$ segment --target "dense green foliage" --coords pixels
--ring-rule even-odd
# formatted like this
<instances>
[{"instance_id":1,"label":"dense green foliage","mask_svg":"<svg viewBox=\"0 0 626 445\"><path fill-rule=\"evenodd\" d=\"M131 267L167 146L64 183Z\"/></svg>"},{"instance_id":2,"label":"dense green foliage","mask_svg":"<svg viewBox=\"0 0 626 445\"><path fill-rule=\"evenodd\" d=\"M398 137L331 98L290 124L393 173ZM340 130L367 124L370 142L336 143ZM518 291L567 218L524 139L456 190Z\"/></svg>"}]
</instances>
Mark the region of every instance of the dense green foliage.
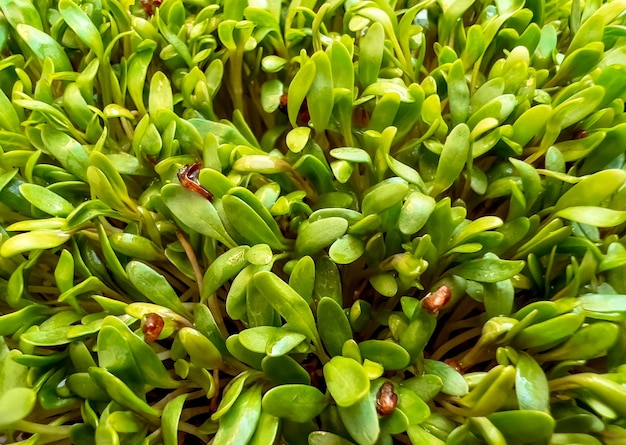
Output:
<instances>
[{"instance_id":1,"label":"dense green foliage","mask_svg":"<svg viewBox=\"0 0 626 445\"><path fill-rule=\"evenodd\" d=\"M0 424L1 442L103 444L363 445L412 444L626 444L626 0L496 0L351 1L197 0L0 0Z\"/></svg>"}]
</instances>

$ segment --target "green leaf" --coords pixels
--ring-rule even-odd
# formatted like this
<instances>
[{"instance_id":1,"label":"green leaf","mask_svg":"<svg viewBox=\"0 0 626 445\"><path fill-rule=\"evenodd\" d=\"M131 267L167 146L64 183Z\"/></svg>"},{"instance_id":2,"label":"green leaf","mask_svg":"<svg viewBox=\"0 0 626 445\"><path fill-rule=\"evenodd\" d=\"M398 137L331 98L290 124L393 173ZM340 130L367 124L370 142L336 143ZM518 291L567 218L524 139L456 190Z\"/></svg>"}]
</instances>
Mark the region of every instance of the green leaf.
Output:
<instances>
[{"instance_id":1,"label":"green leaf","mask_svg":"<svg viewBox=\"0 0 626 445\"><path fill-rule=\"evenodd\" d=\"M529 355L522 351L517 351L518 357L516 364L516 379L515 388L520 410L533 410L542 411L549 414L550 404L550 393L547 379L540 365Z\"/></svg>"},{"instance_id":2,"label":"green leaf","mask_svg":"<svg viewBox=\"0 0 626 445\"><path fill-rule=\"evenodd\" d=\"M369 393L370 387L370 383L366 373L362 365L354 360L340 356L335 356L329 362L325 364L323 370L325 379L330 393L339 407L348 407L357 403L365 399Z\"/></svg>"},{"instance_id":3,"label":"green leaf","mask_svg":"<svg viewBox=\"0 0 626 445\"><path fill-rule=\"evenodd\" d=\"M20 119L12 104L10 99L6 95L3 91L0 91L0 128L3 128L9 131L17 133L20 132Z\"/></svg>"},{"instance_id":4,"label":"green leaf","mask_svg":"<svg viewBox=\"0 0 626 445\"><path fill-rule=\"evenodd\" d=\"M334 103L333 94L333 82L329 57L326 52L315 52L311 58L311 62L315 63L315 76L307 93L307 106L310 114L311 122L311 126L318 132L322 132L327 128L332 112Z\"/></svg>"},{"instance_id":5,"label":"green leaf","mask_svg":"<svg viewBox=\"0 0 626 445\"><path fill-rule=\"evenodd\" d=\"M111 427L115 431L119 433L136 433L142 430L145 422L137 415L129 411L116 411L111 413L107 419L107 425Z\"/></svg>"},{"instance_id":6,"label":"green leaf","mask_svg":"<svg viewBox=\"0 0 626 445\"><path fill-rule=\"evenodd\" d=\"M279 418L265 411L262 411L258 422L257 428L248 445L273 445L279 433L280 422Z\"/></svg>"},{"instance_id":7,"label":"green leaf","mask_svg":"<svg viewBox=\"0 0 626 445\"><path fill-rule=\"evenodd\" d=\"M296 361L290 355L283 355L279 356L267 356L262 359L262 370L271 380L278 384L296 384L311 385L311 378L307 370Z\"/></svg>"},{"instance_id":8,"label":"green leaf","mask_svg":"<svg viewBox=\"0 0 626 445\"><path fill-rule=\"evenodd\" d=\"M247 444L253 436L261 415L262 398L261 385L255 385L244 390L229 410L224 415L220 417L219 426L217 433L213 439L213 445Z\"/></svg>"},{"instance_id":9,"label":"green leaf","mask_svg":"<svg viewBox=\"0 0 626 445\"><path fill-rule=\"evenodd\" d=\"M248 246L238 246L228 250L214 260L207 269L203 277L202 298L204 301L208 298L229 280L233 278L249 264L246 258L246 254L250 247Z\"/></svg>"},{"instance_id":10,"label":"green leaf","mask_svg":"<svg viewBox=\"0 0 626 445\"><path fill-rule=\"evenodd\" d=\"M318 416L328 403L327 397L321 391L314 387L308 385L290 384L275 387L269 390L263 397L262 404L263 410L277 417L300 423L307 422Z\"/></svg>"},{"instance_id":11,"label":"green leaf","mask_svg":"<svg viewBox=\"0 0 626 445\"><path fill-rule=\"evenodd\" d=\"M126 271L131 282L144 296L154 303L168 308L181 315L189 319L193 319L191 313L184 307L175 291L168 282L165 277L144 263L137 261L132 261L126 266Z\"/></svg>"},{"instance_id":12,"label":"green leaf","mask_svg":"<svg viewBox=\"0 0 626 445\"><path fill-rule=\"evenodd\" d=\"M237 231L239 235L252 245L259 244L267 244L271 247L278 250L282 250L284 246L282 242L256 211L239 197L231 195L225 195L222 199L222 205L226 216L229 222Z\"/></svg>"},{"instance_id":13,"label":"green leaf","mask_svg":"<svg viewBox=\"0 0 626 445\"><path fill-rule=\"evenodd\" d=\"M239 339L242 345L251 351L272 356L278 356L286 354L306 339L303 334L272 326L258 326L242 330L239 334Z\"/></svg>"},{"instance_id":14,"label":"green leaf","mask_svg":"<svg viewBox=\"0 0 626 445\"><path fill-rule=\"evenodd\" d=\"M103 320L102 327L110 326L117 330L125 343L127 343L136 364L147 384L163 388L176 388L179 384L169 374L165 366L151 347L129 329L118 317L108 316Z\"/></svg>"},{"instance_id":15,"label":"green leaf","mask_svg":"<svg viewBox=\"0 0 626 445\"><path fill-rule=\"evenodd\" d=\"M518 261L504 260L497 258L482 258L465 262L449 270L449 274L457 275L470 280L488 283L495 283L512 278L522 270L525 265L525 261Z\"/></svg>"},{"instance_id":16,"label":"green leaf","mask_svg":"<svg viewBox=\"0 0 626 445\"><path fill-rule=\"evenodd\" d=\"M214 369L219 368L222 364L222 357L220 352L214 344L206 337L195 329L188 327L183 327L178 332L178 338L190 357L191 362L199 368Z\"/></svg>"},{"instance_id":17,"label":"green leaf","mask_svg":"<svg viewBox=\"0 0 626 445\"><path fill-rule=\"evenodd\" d=\"M308 445L355 445L349 441L338 435L329 432L323 431L315 431L310 433L308 437Z\"/></svg>"},{"instance_id":18,"label":"green leaf","mask_svg":"<svg viewBox=\"0 0 626 445\"><path fill-rule=\"evenodd\" d=\"M295 245L295 248L299 255L309 255L317 253L322 249L328 246L344 235L348 228L348 221L340 217L329 217L324 219L318 220L310 223L299 230Z\"/></svg>"},{"instance_id":19,"label":"green leaf","mask_svg":"<svg viewBox=\"0 0 626 445\"><path fill-rule=\"evenodd\" d=\"M587 224L596 227L612 227L617 226L626 221L626 211L621 211L609 209L601 207L585 206L576 206L563 209L557 212L555 216L583 224Z\"/></svg>"},{"instance_id":20,"label":"green leaf","mask_svg":"<svg viewBox=\"0 0 626 445\"><path fill-rule=\"evenodd\" d=\"M290 130L286 137L286 143L290 150L295 153L300 153L305 147L309 141L311 134L311 127L297 127L291 130Z\"/></svg>"},{"instance_id":21,"label":"green leaf","mask_svg":"<svg viewBox=\"0 0 626 445\"><path fill-rule=\"evenodd\" d=\"M416 393L409 389L404 387L397 387L398 399L398 404L397 409L406 415L409 424L420 424L426 420L430 416L431 412L429 407Z\"/></svg>"},{"instance_id":22,"label":"green leaf","mask_svg":"<svg viewBox=\"0 0 626 445\"><path fill-rule=\"evenodd\" d=\"M37 394L32 388L16 387L7 390L0 395L0 429L6 430L16 426L14 424L28 416L34 408L37 400Z\"/></svg>"},{"instance_id":23,"label":"green leaf","mask_svg":"<svg viewBox=\"0 0 626 445\"><path fill-rule=\"evenodd\" d=\"M525 441L531 443L546 440L552 436L555 424L554 419L549 414L538 411L519 410L517 411L503 411L494 413L488 416L488 418L507 440L513 443L523 437Z\"/></svg>"},{"instance_id":24,"label":"green leaf","mask_svg":"<svg viewBox=\"0 0 626 445\"><path fill-rule=\"evenodd\" d=\"M309 303L313 302L313 297L315 278L315 262L311 257L305 256L298 260L291 273L289 280L289 285L295 290Z\"/></svg>"},{"instance_id":25,"label":"green leaf","mask_svg":"<svg viewBox=\"0 0 626 445\"><path fill-rule=\"evenodd\" d=\"M432 196L436 196L450 187L459 177L463 169L468 158L470 147L470 129L466 124L462 123L454 127L446 139L439 161L435 175L434 183L429 194Z\"/></svg>"},{"instance_id":26,"label":"green leaf","mask_svg":"<svg viewBox=\"0 0 626 445\"><path fill-rule=\"evenodd\" d=\"M98 59L103 60L104 56L104 48L100 33L97 28L84 11L71 0L60 0L58 6L59 11L64 20L89 49L93 49Z\"/></svg>"},{"instance_id":27,"label":"green leaf","mask_svg":"<svg viewBox=\"0 0 626 445\"><path fill-rule=\"evenodd\" d=\"M165 405L161 420L161 425L163 441L164 445L176 445L178 442L178 432L179 422L183 407L188 394L180 394Z\"/></svg>"},{"instance_id":28,"label":"green leaf","mask_svg":"<svg viewBox=\"0 0 626 445\"><path fill-rule=\"evenodd\" d=\"M319 333L322 341L326 349L331 356L336 356L341 355L342 348L345 342L353 338L352 331L349 321L342 307L334 299L327 297L322 297L318 303L317 314L317 320Z\"/></svg>"},{"instance_id":29,"label":"green leaf","mask_svg":"<svg viewBox=\"0 0 626 445\"><path fill-rule=\"evenodd\" d=\"M399 178L390 178L372 187L367 191L363 198L362 205L362 211L364 215L377 214L401 202L406 195L409 189L408 184L403 180Z\"/></svg>"},{"instance_id":30,"label":"green leaf","mask_svg":"<svg viewBox=\"0 0 626 445\"><path fill-rule=\"evenodd\" d=\"M117 233L111 235L109 238L112 248L118 252L133 258L135 258L147 261L155 261L163 259L164 255L163 250L159 248L156 244L147 238L129 233Z\"/></svg>"},{"instance_id":31,"label":"green leaf","mask_svg":"<svg viewBox=\"0 0 626 445\"><path fill-rule=\"evenodd\" d=\"M24 23L28 24L43 32L43 28L41 18L34 4L26 0L9 0L1 3L0 8L7 20L13 28L16 28L18 24Z\"/></svg>"},{"instance_id":32,"label":"green leaf","mask_svg":"<svg viewBox=\"0 0 626 445\"><path fill-rule=\"evenodd\" d=\"M375 82L378 78L383 56L385 40L385 33L383 25L379 22L374 22L368 29L366 34L359 39L359 56L358 75L360 84L363 89Z\"/></svg>"},{"instance_id":33,"label":"green leaf","mask_svg":"<svg viewBox=\"0 0 626 445\"><path fill-rule=\"evenodd\" d=\"M410 359L409 353L401 346L391 341L375 340L366 340L358 344L362 357L381 364L386 371L393 370L399 370L408 366Z\"/></svg>"},{"instance_id":34,"label":"green leaf","mask_svg":"<svg viewBox=\"0 0 626 445\"><path fill-rule=\"evenodd\" d=\"M16 30L18 34L30 48L33 52L42 62L46 58L50 58L54 66L55 72L73 71L70 61L62 46L55 40L51 36L27 23L21 23L16 25Z\"/></svg>"},{"instance_id":35,"label":"green leaf","mask_svg":"<svg viewBox=\"0 0 626 445\"><path fill-rule=\"evenodd\" d=\"M543 347L555 344L567 338L577 331L584 321L584 316L581 314L575 314L570 313L559 315L529 326L522 330L513 340L512 344L516 347L525 349Z\"/></svg>"},{"instance_id":36,"label":"green leaf","mask_svg":"<svg viewBox=\"0 0 626 445\"><path fill-rule=\"evenodd\" d=\"M201 195L185 189L181 186L177 184L168 184L161 191L161 195L165 203L172 213L186 226L197 232L210 238L216 239L230 247L234 247L236 244L228 234L225 229L213 204Z\"/></svg>"},{"instance_id":37,"label":"green leaf","mask_svg":"<svg viewBox=\"0 0 626 445\"><path fill-rule=\"evenodd\" d=\"M315 79L316 73L316 63L311 60L307 60L301 67L294 77L289 87L288 94L288 114L290 123L294 128L298 126L297 124L298 116L301 107Z\"/></svg>"},{"instance_id":38,"label":"green leaf","mask_svg":"<svg viewBox=\"0 0 626 445\"><path fill-rule=\"evenodd\" d=\"M53 156L71 173L80 179L86 181L87 179L87 170L89 163L89 155L86 149L76 140L64 133L54 128L50 125L45 125L41 133L42 140L47 150Z\"/></svg>"},{"instance_id":39,"label":"green leaf","mask_svg":"<svg viewBox=\"0 0 626 445\"><path fill-rule=\"evenodd\" d=\"M347 407L341 406L337 407L340 418L352 438L360 445L375 445L380 434L380 426L377 412L376 411L376 395L377 387L376 391L372 391L365 397L355 404Z\"/></svg>"},{"instance_id":40,"label":"green leaf","mask_svg":"<svg viewBox=\"0 0 626 445\"><path fill-rule=\"evenodd\" d=\"M470 108L469 106L470 98L469 87L465 78L465 69L463 60L459 59L453 63L449 71L447 80L448 84L448 95L450 103L450 109L452 118L452 122L455 126L466 121L468 117Z\"/></svg>"},{"instance_id":41,"label":"green leaf","mask_svg":"<svg viewBox=\"0 0 626 445\"><path fill-rule=\"evenodd\" d=\"M349 264L354 262L362 256L365 250L364 242L361 239L349 234L348 233L334 242L329 249L329 257L337 264Z\"/></svg>"},{"instance_id":42,"label":"green leaf","mask_svg":"<svg viewBox=\"0 0 626 445\"><path fill-rule=\"evenodd\" d=\"M398 221L399 230L406 235L413 235L423 228L426 223L436 204L435 200L431 197L416 191L410 193L407 197L402 207Z\"/></svg>"},{"instance_id":43,"label":"green leaf","mask_svg":"<svg viewBox=\"0 0 626 445\"><path fill-rule=\"evenodd\" d=\"M148 110L155 117L160 110L173 111L173 97L170 82L166 74L161 71L158 71L152 75L149 88L149 103Z\"/></svg>"},{"instance_id":44,"label":"green leaf","mask_svg":"<svg viewBox=\"0 0 626 445\"><path fill-rule=\"evenodd\" d=\"M114 375L104 369L95 367L89 368L89 374L99 386L107 392L113 400L121 405L138 413L154 417L160 416L161 411L149 405L132 391L124 382Z\"/></svg>"},{"instance_id":45,"label":"green leaf","mask_svg":"<svg viewBox=\"0 0 626 445\"><path fill-rule=\"evenodd\" d=\"M129 344L126 342L122 331L113 326L103 326L98 334L97 342L98 356L98 362L99 366L113 374L121 380L140 397L144 398L144 379L131 352Z\"/></svg>"},{"instance_id":46,"label":"green leaf","mask_svg":"<svg viewBox=\"0 0 626 445\"><path fill-rule=\"evenodd\" d=\"M66 232L58 230L38 230L12 236L4 241L0 248L0 256L7 258L17 254L37 250L53 249L60 246L70 239L70 234Z\"/></svg>"},{"instance_id":47,"label":"green leaf","mask_svg":"<svg viewBox=\"0 0 626 445\"><path fill-rule=\"evenodd\" d=\"M261 293L269 302L272 306L287 322L290 328L303 334L312 341L317 347L321 347L321 341L317 332L316 325L311 309L304 299L295 290L273 273L263 271L255 273L254 278L255 284Z\"/></svg>"},{"instance_id":48,"label":"green leaf","mask_svg":"<svg viewBox=\"0 0 626 445\"><path fill-rule=\"evenodd\" d=\"M432 374L440 377L443 383L441 390L444 394L461 397L467 394L469 389L467 383L461 374L453 368L447 364L439 361L427 359L424 362L424 370L426 374Z\"/></svg>"},{"instance_id":49,"label":"green leaf","mask_svg":"<svg viewBox=\"0 0 626 445\"><path fill-rule=\"evenodd\" d=\"M554 77L544 87L553 86L566 83L568 80L572 80L581 77L594 69L601 59L603 55L603 44L600 42L591 42L583 47L574 51L565 57Z\"/></svg>"},{"instance_id":50,"label":"green leaf","mask_svg":"<svg viewBox=\"0 0 626 445\"><path fill-rule=\"evenodd\" d=\"M618 337L619 330L618 326L610 322L599 321L582 327L561 345L554 349L541 355L540 360L588 360L606 355L608 349L612 347L615 343Z\"/></svg>"}]
</instances>

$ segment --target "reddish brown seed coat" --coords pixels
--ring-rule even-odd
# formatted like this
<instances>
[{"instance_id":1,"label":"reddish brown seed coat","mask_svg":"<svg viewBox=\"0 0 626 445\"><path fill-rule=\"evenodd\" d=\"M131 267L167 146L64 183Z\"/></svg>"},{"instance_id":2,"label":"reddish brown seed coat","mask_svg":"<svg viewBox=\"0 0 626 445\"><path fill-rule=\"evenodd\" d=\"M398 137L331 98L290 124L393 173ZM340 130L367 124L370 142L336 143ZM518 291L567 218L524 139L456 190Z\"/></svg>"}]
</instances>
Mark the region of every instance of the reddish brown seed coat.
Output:
<instances>
[{"instance_id":1,"label":"reddish brown seed coat","mask_svg":"<svg viewBox=\"0 0 626 445\"><path fill-rule=\"evenodd\" d=\"M153 7L157 7L161 5L162 1L160 0L141 0L141 5L144 10L148 16L152 16L154 13Z\"/></svg>"},{"instance_id":2,"label":"reddish brown seed coat","mask_svg":"<svg viewBox=\"0 0 626 445\"><path fill-rule=\"evenodd\" d=\"M376 409L379 415L384 416L390 414L394 411L397 406L398 402L398 397L394 390L393 384L389 382L385 382L378 391L376 401Z\"/></svg>"},{"instance_id":3,"label":"reddish brown seed coat","mask_svg":"<svg viewBox=\"0 0 626 445\"><path fill-rule=\"evenodd\" d=\"M582 130L578 130L573 134L572 139L582 139L587 137L588 136L588 132L586 130L580 129Z\"/></svg>"},{"instance_id":4,"label":"reddish brown seed coat","mask_svg":"<svg viewBox=\"0 0 626 445\"><path fill-rule=\"evenodd\" d=\"M464 373L464 370L459 362L454 359L447 359L443 361L445 363L454 369L458 372L462 374Z\"/></svg>"},{"instance_id":5,"label":"reddish brown seed coat","mask_svg":"<svg viewBox=\"0 0 626 445\"><path fill-rule=\"evenodd\" d=\"M178 171L177 176L179 180L181 185L185 188L199 194L210 201L212 201L213 197L212 193L200 185L197 178L201 167L199 163L194 163L183 167Z\"/></svg>"},{"instance_id":6,"label":"reddish brown seed coat","mask_svg":"<svg viewBox=\"0 0 626 445\"><path fill-rule=\"evenodd\" d=\"M161 333L163 329L164 325L164 321L162 317L155 313L150 313L145 315L144 320L142 327L142 332L144 333L144 337L146 341L151 342L156 341Z\"/></svg>"},{"instance_id":7,"label":"reddish brown seed coat","mask_svg":"<svg viewBox=\"0 0 626 445\"><path fill-rule=\"evenodd\" d=\"M438 312L450 301L451 297L451 289L447 285L443 285L435 291L427 295L422 301L422 307L434 314Z\"/></svg>"}]
</instances>

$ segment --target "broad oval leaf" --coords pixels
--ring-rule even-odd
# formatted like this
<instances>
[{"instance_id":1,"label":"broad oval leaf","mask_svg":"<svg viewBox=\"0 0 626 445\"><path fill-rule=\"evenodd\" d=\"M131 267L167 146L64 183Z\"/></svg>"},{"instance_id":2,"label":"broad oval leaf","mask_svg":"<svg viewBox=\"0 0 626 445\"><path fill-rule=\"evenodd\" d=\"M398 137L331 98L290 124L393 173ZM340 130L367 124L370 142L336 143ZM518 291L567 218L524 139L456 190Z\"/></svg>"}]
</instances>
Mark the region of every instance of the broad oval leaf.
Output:
<instances>
[{"instance_id":1,"label":"broad oval leaf","mask_svg":"<svg viewBox=\"0 0 626 445\"><path fill-rule=\"evenodd\" d=\"M348 221L340 217L329 217L324 219L318 220L311 223L299 230L295 245L296 251L301 255L309 255L317 253L322 249L330 245L346 233L348 226Z\"/></svg>"},{"instance_id":2,"label":"broad oval leaf","mask_svg":"<svg viewBox=\"0 0 626 445\"><path fill-rule=\"evenodd\" d=\"M165 203L172 213L177 218L186 226L201 234L211 238L216 239L230 247L235 247L236 244L228 234L225 229L213 204L199 194L190 191L177 184L168 184L161 191L161 195Z\"/></svg>"},{"instance_id":3,"label":"broad oval leaf","mask_svg":"<svg viewBox=\"0 0 626 445\"><path fill-rule=\"evenodd\" d=\"M17 387L6 390L0 397L0 429L6 430L10 428L17 422L28 416L34 408L37 400L36 392L33 389L24 387Z\"/></svg>"},{"instance_id":4,"label":"broad oval leaf","mask_svg":"<svg viewBox=\"0 0 626 445\"><path fill-rule=\"evenodd\" d=\"M262 404L263 410L277 417L300 423L307 422L318 416L328 403L327 397L318 389L312 386L299 384L285 384L270 389L263 397Z\"/></svg>"},{"instance_id":5,"label":"broad oval leaf","mask_svg":"<svg viewBox=\"0 0 626 445\"><path fill-rule=\"evenodd\" d=\"M359 343L359 347L362 357L381 364L386 371L393 370L399 370L408 366L410 359L409 353L401 346L391 341L375 340L367 340Z\"/></svg>"},{"instance_id":6,"label":"broad oval leaf","mask_svg":"<svg viewBox=\"0 0 626 445\"><path fill-rule=\"evenodd\" d=\"M355 404L362 400L369 394L370 386L370 382L366 373L362 365L356 361L352 359L340 356L335 356L329 362L325 364L323 370L325 379L330 393L338 406L347 407Z\"/></svg>"}]
</instances>

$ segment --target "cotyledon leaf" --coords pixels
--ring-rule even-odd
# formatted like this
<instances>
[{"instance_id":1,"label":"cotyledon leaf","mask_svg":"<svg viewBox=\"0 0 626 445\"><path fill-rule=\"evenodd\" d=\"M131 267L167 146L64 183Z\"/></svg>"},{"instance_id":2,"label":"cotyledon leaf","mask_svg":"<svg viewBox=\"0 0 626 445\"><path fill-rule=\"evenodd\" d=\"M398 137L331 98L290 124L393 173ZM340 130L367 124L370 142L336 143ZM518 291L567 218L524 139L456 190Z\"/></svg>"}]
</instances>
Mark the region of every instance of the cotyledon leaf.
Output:
<instances>
[{"instance_id":1,"label":"cotyledon leaf","mask_svg":"<svg viewBox=\"0 0 626 445\"><path fill-rule=\"evenodd\" d=\"M215 208L211 202L199 194L185 189L181 186L177 184L168 184L161 191L161 195L165 203L172 213L185 225L199 233L208 237L216 239L230 247L234 247L237 245L228 234L223 225Z\"/></svg>"},{"instance_id":2,"label":"cotyledon leaf","mask_svg":"<svg viewBox=\"0 0 626 445\"><path fill-rule=\"evenodd\" d=\"M290 328L307 336L318 348L321 347L321 341L318 334L315 321L311 309L304 299L292 288L275 274L271 272L263 271L255 273L254 281L258 289L274 308L289 324Z\"/></svg>"},{"instance_id":3,"label":"cotyledon leaf","mask_svg":"<svg viewBox=\"0 0 626 445\"><path fill-rule=\"evenodd\" d=\"M166 307L181 315L189 319L193 319L191 313L184 307L175 291L168 282L165 277L149 266L139 261L132 261L126 266L126 271L130 280L135 287L153 303Z\"/></svg>"},{"instance_id":4,"label":"cotyledon leaf","mask_svg":"<svg viewBox=\"0 0 626 445\"><path fill-rule=\"evenodd\" d=\"M256 211L239 197L227 194L222 199L222 205L226 216L229 222L244 239L252 245L259 244L266 244L275 249L284 249L285 246L272 230Z\"/></svg>"}]
</instances>

